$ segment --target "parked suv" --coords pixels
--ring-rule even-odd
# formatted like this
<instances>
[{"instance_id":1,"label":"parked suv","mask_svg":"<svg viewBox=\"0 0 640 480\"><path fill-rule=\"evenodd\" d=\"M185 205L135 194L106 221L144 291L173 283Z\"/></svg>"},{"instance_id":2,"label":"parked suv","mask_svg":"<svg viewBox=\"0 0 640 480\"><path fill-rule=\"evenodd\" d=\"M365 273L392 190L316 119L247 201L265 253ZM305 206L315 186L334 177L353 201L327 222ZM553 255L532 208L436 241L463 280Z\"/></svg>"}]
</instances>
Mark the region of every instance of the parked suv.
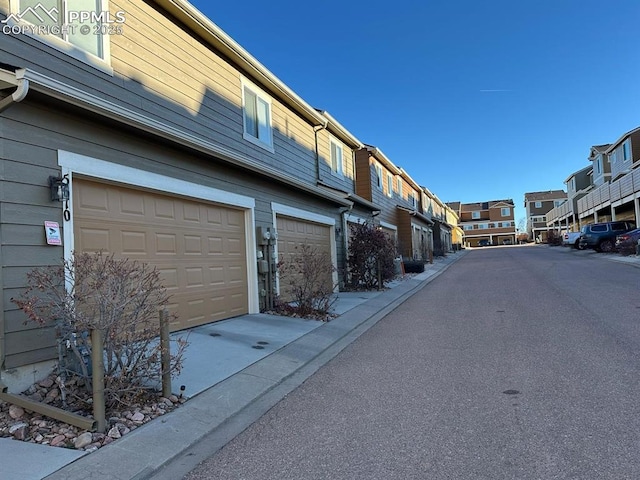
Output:
<instances>
[{"instance_id":1,"label":"parked suv","mask_svg":"<svg viewBox=\"0 0 640 480\"><path fill-rule=\"evenodd\" d=\"M597 251L608 252L613 251L617 235L622 234L635 229L635 223L627 221L615 221L611 222L597 223L582 227L579 244L580 248L589 248Z\"/></svg>"}]
</instances>

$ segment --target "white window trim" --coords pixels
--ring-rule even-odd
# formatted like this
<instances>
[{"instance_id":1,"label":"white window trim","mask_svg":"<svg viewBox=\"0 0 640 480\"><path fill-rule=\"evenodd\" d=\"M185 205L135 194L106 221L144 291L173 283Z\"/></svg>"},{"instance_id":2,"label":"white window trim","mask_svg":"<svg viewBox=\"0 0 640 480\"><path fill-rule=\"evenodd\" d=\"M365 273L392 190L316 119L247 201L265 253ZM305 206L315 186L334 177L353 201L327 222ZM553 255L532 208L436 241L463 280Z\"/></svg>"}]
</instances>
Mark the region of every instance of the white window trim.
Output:
<instances>
[{"instance_id":1,"label":"white window trim","mask_svg":"<svg viewBox=\"0 0 640 480\"><path fill-rule=\"evenodd\" d=\"M24 35L34 39L52 48L70 56L107 74L113 76L114 72L111 66L109 35L102 35L102 43L103 59L54 35L40 35L25 31ZM10 0L10 10L11 14L15 15L19 14L19 0ZM109 0L101 0L101 11L109 11ZM5 25L14 26L21 25L10 17Z\"/></svg>"},{"instance_id":2,"label":"white window trim","mask_svg":"<svg viewBox=\"0 0 640 480\"><path fill-rule=\"evenodd\" d=\"M273 106L271 97L268 95L260 88L245 78L241 77L242 115L242 128L243 138L247 141L264 149L274 154L273 137ZM245 89L249 89L259 98L263 101L268 104L269 110L269 137L268 142L262 140L246 132L245 98Z\"/></svg>"},{"instance_id":3,"label":"white window trim","mask_svg":"<svg viewBox=\"0 0 640 480\"><path fill-rule=\"evenodd\" d=\"M511 211L509 207L501 207L501 216L504 217L509 217L511 215ZM504 210L508 210L508 212L505 216L504 211Z\"/></svg>"},{"instance_id":4,"label":"white window trim","mask_svg":"<svg viewBox=\"0 0 640 480\"><path fill-rule=\"evenodd\" d=\"M542 202L540 201L535 201L534 204L534 208L542 208Z\"/></svg>"},{"instance_id":5,"label":"white window trim","mask_svg":"<svg viewBox=\"0 0 640 480\"><path fill-rule=\"evenodd\" d=\"M382 179L383 171L382 167L379 163L374 164L374 165L377 178L377 185L376 185L379 190L383 190L383 177Z\"/></svg>"},{"instance_id":6,"label":"white window trim","mask_svg":"<svg viewBox=\"0 0 640 480\"><path fill-rule=\"evenodd\" d=\"M389 197L393 197L393 175L389 172L387 172L387 183L386 181L387 187L387 191L386 195Z\"/></svg>"},{"instance_id":7,"label":"white window trim","mask_svg":"<svg viewBox=\"0 0 640 480\"><path fill-rule=\"evenodd\" d=\"M73 175L78 174L98 179L111 181L134 187L146 188L163 193L175 194L192 198L196 200L204 200L245 209L245 240L248 289L248 303L249 313L259 313L259 293L257 287L256 243L255 236L255 199L250 197L142 170L63 150L58 150L58 165L62 168L62 175L69 175L70 194L73 199ZM74 250L74 227L73 202L69 202L68 206L71 214L70 220L66 222L63 230L64 258L70 259Z\"/></svg>"},{"instance_id":8,"label":"white window trim","mask_svg":"<svg viewBox=\"0 0 640 480\"><path fill-rule=\"evenodd\" d=\"M344 177L344 148L342 143L331 137L329 145L330 151L330 157L332 157L333 149L334 144L338 150L339 149L340 154L336 161L336 170L333 170L333 158L330 158L330 168L333 175L340 177Z\"/></svg>"},{"instance_id":9,"label":"white window trim","mask_svg":"<svg viewBox=\"0 0 640 480\"><path fill-rule=\"evenodd\" d=\"M472 211L472 219L479 219L481 216L481 212L479 211Z\"/></svg>"}]
</instances>

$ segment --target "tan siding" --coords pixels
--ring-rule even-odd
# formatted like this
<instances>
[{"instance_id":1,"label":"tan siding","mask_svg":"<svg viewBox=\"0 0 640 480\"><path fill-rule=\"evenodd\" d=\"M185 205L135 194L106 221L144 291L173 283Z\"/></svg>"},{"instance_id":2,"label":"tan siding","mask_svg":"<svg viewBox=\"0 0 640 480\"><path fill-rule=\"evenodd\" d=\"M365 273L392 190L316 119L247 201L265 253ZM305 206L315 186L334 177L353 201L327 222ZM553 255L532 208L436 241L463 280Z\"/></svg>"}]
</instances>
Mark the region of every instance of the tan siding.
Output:
<instances>
[{"instance_id":1,"label":"tan siding","mask_svg":"<svg viewBox=\"0 0 640 480\"><path fill-rule=\"evenodd\" d=\"M355 167L356 165L356 194L372 202L372 193L374 186L373 173L369 161L369 155L364 151L361 150L356 153Z\"/></svg>"},{"instance_id":2,"label":"tan siding","mask_svg":"<svg viewBox=\"0 0 640 480\"><path fill-rule=\"evenodd\" d=\"M412 258L412 237L411 220L408 212L400 212L399 210L397 219L398 233L398 248L401 255L406 258Z\"/></svg>"}]
</instances>

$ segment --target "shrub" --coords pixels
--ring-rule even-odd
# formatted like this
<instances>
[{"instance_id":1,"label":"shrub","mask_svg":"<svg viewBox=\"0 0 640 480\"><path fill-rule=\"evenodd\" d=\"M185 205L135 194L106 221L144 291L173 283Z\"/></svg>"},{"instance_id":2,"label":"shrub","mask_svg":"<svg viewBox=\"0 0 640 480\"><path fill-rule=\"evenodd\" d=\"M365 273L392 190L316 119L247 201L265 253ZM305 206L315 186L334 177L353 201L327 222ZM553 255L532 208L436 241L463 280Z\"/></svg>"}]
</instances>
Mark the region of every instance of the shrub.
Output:
<instances>
[{"instance_id":1,"label":"shrub","mask_svg":"<svg viewBox=\"0 0 640 480\"><path fill-rule=\"evenodd\" d=\"M295 252L278 263L278 272L283 296L277 301L276 311L287 314L294 314L304 317L319 317L323 319L327 319L336 300L333 293L336 286L333 282L333 275L336 270L331 261L330 255L313 246L306 244L302 244L295 247Z\"/></svg>"},{"instance_id":2,"label":"shrub","mask_svg":"<svg viewBox=\"0 0 640 480\"><path fill-rule=\"evenodd\" d=\"M348 283L351 288L371 290L383 288L385 281L389 281L395 276L394 261L396 250L395 242L380 229L368 222L360 224L351 224L350 229L348 260Z\"/></svg>"},{"instance_id":3,"label":"shrub","mask_svg":"<svg viewBox=\"0 0 640 480\"><path fill-rule=\"evenodd\" d=\"M562 244L562 236L557 232L553 230L548 230L547 235L547 244L551 245L552 246L558 246Z\"/></svg>"},{"instance_id":4,"label":"shrub","mask_svg":"<svg viewBox=\"0 0 640 480\"><path fill-rule=\"evenodd\" d=\"M27 288L19 298L11 300L31 319L41 325L53 323L68 363L58 365L61 370L72 370L71 363L80 366L79 374L87 380L87 386L91 386L91 373L88 363L91 352L90 332L97 329L103 332L104 380L105 400L107 407L131 400L145 391L156 389L162 374L161 348L158 338L160 327L157 313L167 305L169 297L161 283L158 272L145 264L125 259L116 259L113 255L78 253L61 265L35 269L27 275ZM177 346L171 356L171 374L179 373L186 344L183 339L173 340ZM70 359L67 354L72 352Z\"/></svg>"}]
</instances>

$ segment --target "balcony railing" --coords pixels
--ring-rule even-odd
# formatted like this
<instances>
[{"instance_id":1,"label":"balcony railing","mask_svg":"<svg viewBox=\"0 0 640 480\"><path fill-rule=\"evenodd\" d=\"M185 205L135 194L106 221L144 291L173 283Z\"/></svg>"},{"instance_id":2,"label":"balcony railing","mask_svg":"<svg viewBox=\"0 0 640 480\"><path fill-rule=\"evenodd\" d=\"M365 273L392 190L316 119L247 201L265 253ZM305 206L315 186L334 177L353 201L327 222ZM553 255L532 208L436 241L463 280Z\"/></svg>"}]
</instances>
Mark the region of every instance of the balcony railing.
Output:
<instances>
[{"instance_id":1,"label":"balcony railing","mask_svg":"<svg viewBox=\"0 0 640 480\"><path fill-rule=\"evenodd\" d=\"M578 212L581 214L591 209L598 210L610 202L616 202L634 194L640 191L640 169L636 169L628 174L611 183L604 184L578 200L577 204Z\"/></svg>"},{"instance_id":2,"label":"balcony railing","mask_svg":"<svg viewBox=\"0 0 640 480\"><path fill-rule=\"evenodd\" d=\"M572 206L572 202L567 201L556 207L555 207L546 214L547 225L551 225L572 215L573 211Z\"/></svg>"}]
</instances>

